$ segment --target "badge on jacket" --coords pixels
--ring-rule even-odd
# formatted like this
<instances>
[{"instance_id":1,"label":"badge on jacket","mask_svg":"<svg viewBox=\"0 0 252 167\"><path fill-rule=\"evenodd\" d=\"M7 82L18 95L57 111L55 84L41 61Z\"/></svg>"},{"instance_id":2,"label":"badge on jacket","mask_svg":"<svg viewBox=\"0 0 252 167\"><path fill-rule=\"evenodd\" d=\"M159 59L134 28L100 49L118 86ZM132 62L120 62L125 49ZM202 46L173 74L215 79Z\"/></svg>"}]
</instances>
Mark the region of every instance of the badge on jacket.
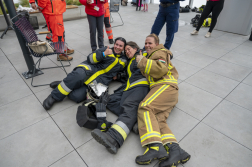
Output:
<instances>
[{"instance_id":1,"label":"badge on jacket","mask_svg":"<svg viewBox=\"0 0 252 167\"><path fill-rule=\"evenodd\" d=\"M97 5L96 7L95 5L94 10L99 11L99 7Z\"/></svg>"}]
</instances>

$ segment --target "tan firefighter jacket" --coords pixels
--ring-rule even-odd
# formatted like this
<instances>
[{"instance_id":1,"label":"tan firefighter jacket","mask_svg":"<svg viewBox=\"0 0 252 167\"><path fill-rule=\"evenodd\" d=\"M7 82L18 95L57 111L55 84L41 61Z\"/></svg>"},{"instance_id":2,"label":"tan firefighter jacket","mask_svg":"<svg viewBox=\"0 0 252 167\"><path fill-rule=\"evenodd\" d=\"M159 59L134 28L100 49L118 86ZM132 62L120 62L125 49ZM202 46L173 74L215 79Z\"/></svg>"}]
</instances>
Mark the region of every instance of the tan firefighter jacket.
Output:
<instances>
[{"instance_id":1,"label":"tan firefighter jacket","mask_svg":"<svg viewBox=\"0 0 252 167\"><path fill-rule=\"evenodd\" d=\"M166 84L168 84L178 89L177 80L179 75L175 67L174 67L169 59L169 55L173 54L162 45L164 44L159 44L159 45L152 49L151 54L147 55L147 57L143 57L138 63L137 67L141 70L142 74L146 77L149 83L151 88L155 86Z\"/></svg>"}]
</instances>

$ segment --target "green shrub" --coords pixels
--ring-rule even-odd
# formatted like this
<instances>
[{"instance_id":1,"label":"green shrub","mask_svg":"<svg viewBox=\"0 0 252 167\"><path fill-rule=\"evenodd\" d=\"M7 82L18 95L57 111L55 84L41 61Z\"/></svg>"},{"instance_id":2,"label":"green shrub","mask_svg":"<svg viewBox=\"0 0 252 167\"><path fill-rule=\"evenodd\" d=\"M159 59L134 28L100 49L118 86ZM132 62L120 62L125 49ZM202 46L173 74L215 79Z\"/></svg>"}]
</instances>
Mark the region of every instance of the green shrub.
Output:
<instances>
[{"instance_id":1,"label":"green shrub","mask_svg":"<svg viewBox=\"0 0 252 167\"><path fill-rule=\"evenodd\" d=\"M66 0L66 4L69 5L73 5L74 1L72 0Z\"/></svg>"},{"instance_id":2,"label":"green shrub","mask_svg":"<svg viewBox=\"0 0 252 167\"><path fill-rule=\"evenodd\" d=\"M16 3L14 4L17 9L19 7L19 3Z\"/></svg>"},{"instance_id":3,"label":"green shrub","mask_svg":"<svg viewBox=\"0 0 252 167\"><path fill-rule=\"evenodd\" d=\"M5 1L2 1L6 12L8 15L8 11L4 2ZM3 13L0 7L0 15L3 15Z\"/></svg>"},{"instance_id":4,"label":"green shrub","mask_svg":"<svg viewBox=\"0 0 252 167\"><path fill-rule=\"evenodd\" d=\"M82 4L77 0L75 1L74 1L73 5L81 6Z\"/></svg>"},{"instance_id":5,"label":"green shrub","mask_svg":"<svg viewBox=\"0 0 252 167\"><path fill-rule=\"evenodd\" d=\"M19 0L20 5L22 5L24 7L30 7L29 0Z\"/></svg>"}]
</instances>

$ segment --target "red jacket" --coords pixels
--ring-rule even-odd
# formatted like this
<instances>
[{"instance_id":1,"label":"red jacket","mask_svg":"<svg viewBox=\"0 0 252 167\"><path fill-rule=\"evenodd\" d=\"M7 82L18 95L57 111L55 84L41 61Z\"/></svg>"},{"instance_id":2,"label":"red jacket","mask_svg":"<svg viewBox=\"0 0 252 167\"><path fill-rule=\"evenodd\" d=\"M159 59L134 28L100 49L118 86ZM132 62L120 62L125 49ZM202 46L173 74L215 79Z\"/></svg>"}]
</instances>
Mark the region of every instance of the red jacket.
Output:
<instances>
[{"instance_id":1,"label":"red jacket","mask_svg":"<svg viewBox=\"0 0 252 167\"><path fill-rule=\"evenodd\" d=\"M38 0L38 7L41 12L46 14L53 15L58 15L63 14L66 10L66 4L65 0ZM29 0L30 3L34 3L36 1L34 0Z\"/></svg>"},{"instance_id":2,"label":"red jacket","mask_svg":"<svg viewBox=\"0 0 252 167\"><path fill-rule=\"evenodd\" d=\"M80 3L84 5L85 5L85 12L89 15L91 15L97 17L104 15L105 12L104 7L104 3L108 2L108 0L100 1L102 0L92 0L95 2L91 4L87 4L87 0L79 0ZM96 6L100 9L98 10L99 11L95 10L95 7Z\"/></svg>"}]
</instances>

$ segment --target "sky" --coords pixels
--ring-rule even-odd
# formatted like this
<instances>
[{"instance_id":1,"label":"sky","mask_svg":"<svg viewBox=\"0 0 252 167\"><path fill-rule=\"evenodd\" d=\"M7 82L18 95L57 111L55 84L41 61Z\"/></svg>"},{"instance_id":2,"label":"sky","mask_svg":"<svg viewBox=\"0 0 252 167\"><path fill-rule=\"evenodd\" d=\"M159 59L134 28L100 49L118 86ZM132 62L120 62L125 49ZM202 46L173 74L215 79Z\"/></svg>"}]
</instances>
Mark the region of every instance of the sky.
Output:
<instances>
[{"instance_id":1,"label":"sky","mask_svg":"<svg viewBox=\"0 0 252 167\"><path fill-rule=\"evenodd\" d=\"M197 6L195 7L200 7L201 5L205 5L206 4L206 0L194 0L194 1L193 7ZM189 4L189 0L184 0L186 1L182 1L180 2L180 6L184 7ZM159 3L159 0L153 0L155 4L156 3ZM18 0L14 0L14 3L18 3L20 1ZM130 2L133 0L128 0Z\"/></svg>"}]
</instances>

